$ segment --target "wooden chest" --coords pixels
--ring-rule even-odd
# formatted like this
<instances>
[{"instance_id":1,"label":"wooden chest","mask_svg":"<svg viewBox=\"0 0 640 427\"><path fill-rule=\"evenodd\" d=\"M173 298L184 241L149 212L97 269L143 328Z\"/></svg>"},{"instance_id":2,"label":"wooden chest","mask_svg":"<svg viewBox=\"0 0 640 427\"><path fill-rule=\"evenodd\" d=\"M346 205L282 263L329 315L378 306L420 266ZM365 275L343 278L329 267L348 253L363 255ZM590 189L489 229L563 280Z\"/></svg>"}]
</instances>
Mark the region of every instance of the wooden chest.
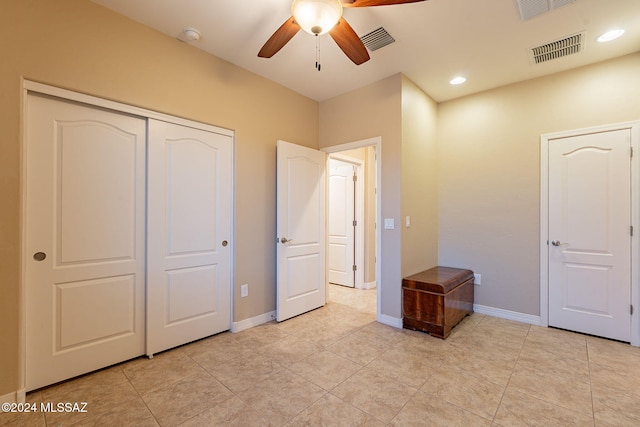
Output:
<instances>
[{"instance_id":1,"label":"wooden chest","mask_svg":"<svg viewBox=\"0 0 640 427\"><path fill-rule=\"evenodd\" d=\"M471 270L443 267L438 266L405 278L402 280L404 312L403 323L404 328L423 331L444 339L448 337L453 327L457 324L467 315L473 313L474 291L474 276Z\"/></svg>"}]
</instances>

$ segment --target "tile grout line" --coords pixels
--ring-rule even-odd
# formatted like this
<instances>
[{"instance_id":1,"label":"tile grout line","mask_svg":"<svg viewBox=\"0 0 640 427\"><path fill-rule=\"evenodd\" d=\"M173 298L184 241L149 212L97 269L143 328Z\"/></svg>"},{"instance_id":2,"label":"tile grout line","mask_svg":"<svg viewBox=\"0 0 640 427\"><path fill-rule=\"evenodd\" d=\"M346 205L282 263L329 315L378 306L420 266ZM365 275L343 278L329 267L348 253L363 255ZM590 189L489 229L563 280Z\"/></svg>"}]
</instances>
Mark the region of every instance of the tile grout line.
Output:
<instances>
[{"instance_id":1,"label":"tile grout line","mask_svg":"<svg viewBox=\"0 0 640 427\"><path fill-rule=\"evenodd\" d=\"M138 396L151 415L158 426L162 426L161 425L158 419L147 403L144 399L143 397L131 381L130 377L126 374L125 370L121 366L121 369L122 373L127 380L127 381ZM147 357L145 356L140 356L143 357Z\"/></svg>"},{"instance_id":2,"label":"tile grout line","mask_svg":"<svg viewBox=\"0 0 640 427\"><path fill-rule=\"evenodd\" d=\"M492 419L492 423L496 423L495 419L499 411L503 401L505 395L515 371L524 348L525 343L531 332L531 326L529 326L527 330L527 334L526 334L514 363L510 374L504 389L498 405Z\"/></svg>"},{"instance_id":3,"label":"tile grout line","mask_svg":"<svg viewBox=\"0 0 640 427\"><path fill-rule=\"evenodd\" d=\"M592 377L591 372L591 359L589 349L588 339L589 338L585 337L585 347L587 355L587 364L589 376L589 388L591 400L591 406L593 423L594 427L595 427L596 423L595 410L595 405L593 395Z\"/></svg>"},{"instance_id":4,"label":"tile grout line","mask_svg":"<svg viewBox=\"0 0 640 427\"><path fill-rule=\"evenodd\" d=\"M242 399L233 392L227 385L223 383L214 376L203 366L197 361L188 354L184 353L186 357L190 359L194 363L202 369L212 378L219 383L232 394L230 397L224 401L217 404L219 405L235 397L239 399L250 407L255 410L256 409L249 405ZM208 408L197 414L196 414L180 423L179 426L197 417L211 409L212 408Z\"/></svg>"},{"instance_id":5,"label":"tile grout line","mask_svg":"<svg viewBox=\"0 0 640 427\"><path fill-rule=\"evenodd\" d=\"M367 414L373 416L373 415L366 412L361 409L354 406L335 395L329 390L324 389L323 387L310 380L308 380L300 375L292 371L288 367L284 367L287 371L320 388L324 393L317 399L312 402L293 416L290 420L287 420L287 424L291 424L293 420L307 409L322 399L329 394L339 399L350 406ZM369 364L362 365L352 360L335 353L328 348L345 338L365 328L366 324L352 330L336 340L329 345L322 345L322 351L328 351L336 356L360 365L361 367L331 389L333 390L353 376L364 369ZM312 356L316 352L312 352L299 360L305 360Z\"/></svg>"}]
</instances>

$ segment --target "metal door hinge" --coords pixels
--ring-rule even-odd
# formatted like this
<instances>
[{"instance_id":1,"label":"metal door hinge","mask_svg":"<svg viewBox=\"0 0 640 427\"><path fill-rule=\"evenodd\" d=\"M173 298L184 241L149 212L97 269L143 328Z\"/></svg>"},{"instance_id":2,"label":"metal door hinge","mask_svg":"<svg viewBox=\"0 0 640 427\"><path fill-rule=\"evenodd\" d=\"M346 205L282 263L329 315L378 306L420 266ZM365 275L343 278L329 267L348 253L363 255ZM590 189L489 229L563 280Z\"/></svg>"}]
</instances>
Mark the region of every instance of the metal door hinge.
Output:
<instances>
[{"instance_id":1,"label":"metal door hinge","mask_svg":"<svg viewBox=\"0 0 640 427\"><path fill-rule=\"evenodd\" d=\"M633 226L630 226L630 235L633 236L633 232L634 232Z\"/></svg>"},{"instance_id":2,"label":"metal door hinge","mask_svg":"<svg viewBox=\"0 0 640 427\"><path fill-rule=\"evenodd\" d=\"M353 181L356 182L357 180L357 175L354 174L353 177Z\"/></svg>"},{"instance_id":3,"label":"metal door hinge","mask_svg":"<svg viewBox=\"0 0 640 427\"><path fill-rule=\"evenodd\" d=\"M353 220L353 226L356 227L357 225L357 220Z\"/></svg>"},{"instance_id":4,"label":"metal door hinge","mask_svg":"<svg viewBox=\"0 0 640 427\"><path fill-rule=\"evenodd\" d=\"M630 147L630 157L633 157L634 153L633 147Z\"/></svg>"},{"instance_id":5,"label":"metal door hinge","mask_svg":"<svg viewBox=\"0 0 640 427\"><path fill-rule=\"evenodd\" d=\"M357 271L357 266L355 265L354 264L352 268L354 272Z\"/></svg>"},{"instance_id":6,"label":"metal door hinge","mask_svg":"<svg viewBox=\"0 0 640 427\"><path fill-rule=\"evenodd\" d=\"M633 305L630 305L630 314L633 315L634 310Z\"/></svg>"}]
</instances>

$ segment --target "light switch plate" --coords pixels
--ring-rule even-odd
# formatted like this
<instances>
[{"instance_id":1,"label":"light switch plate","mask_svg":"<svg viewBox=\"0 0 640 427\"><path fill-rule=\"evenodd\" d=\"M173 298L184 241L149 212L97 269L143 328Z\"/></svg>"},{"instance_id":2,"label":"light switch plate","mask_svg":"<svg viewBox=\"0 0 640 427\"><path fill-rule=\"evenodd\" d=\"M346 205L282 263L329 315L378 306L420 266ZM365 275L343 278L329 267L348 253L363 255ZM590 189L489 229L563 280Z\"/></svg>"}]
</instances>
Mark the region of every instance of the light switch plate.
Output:
<instances>
[{"instance_id":1,"label":"light switch plate","mask_svg":"<svg viewBox=\"0 0 640 427\"><path fill-rule=\"evenodd\" d=\"M393 218L385 218L384 221L384 229L389 229L387 230L395 229L395 225L394 220Z\"/></svg>"}]
</instances>

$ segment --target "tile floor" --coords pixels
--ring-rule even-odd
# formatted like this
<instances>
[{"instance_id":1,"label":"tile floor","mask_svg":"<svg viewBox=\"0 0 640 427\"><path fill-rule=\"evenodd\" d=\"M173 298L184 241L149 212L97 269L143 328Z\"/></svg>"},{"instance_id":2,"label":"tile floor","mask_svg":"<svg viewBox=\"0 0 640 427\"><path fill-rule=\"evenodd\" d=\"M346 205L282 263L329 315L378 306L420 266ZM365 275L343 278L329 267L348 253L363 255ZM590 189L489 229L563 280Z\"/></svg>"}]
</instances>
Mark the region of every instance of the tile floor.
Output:
<instances>
[{"instance_id":1,"label":"tile floor","mask_svg":"<svg viewBox=\"0 0 640 427\"><path fill-rule=\"evenodd\" d=\"M616 342L474 314L464 320L445 342L422 333L396 329L375 322L375 291L363 291L331 286L329 305L282 323L270 323L236 334L224 333L157 355L154 359L140 358L28 394L28 402L87 402L87 413L0 414L0 426L68 426L75 425L136 426L197 426L220 425L253 426L313 425L334 426L640 426L640 349Z\"/></svg>"}]
</instances>

